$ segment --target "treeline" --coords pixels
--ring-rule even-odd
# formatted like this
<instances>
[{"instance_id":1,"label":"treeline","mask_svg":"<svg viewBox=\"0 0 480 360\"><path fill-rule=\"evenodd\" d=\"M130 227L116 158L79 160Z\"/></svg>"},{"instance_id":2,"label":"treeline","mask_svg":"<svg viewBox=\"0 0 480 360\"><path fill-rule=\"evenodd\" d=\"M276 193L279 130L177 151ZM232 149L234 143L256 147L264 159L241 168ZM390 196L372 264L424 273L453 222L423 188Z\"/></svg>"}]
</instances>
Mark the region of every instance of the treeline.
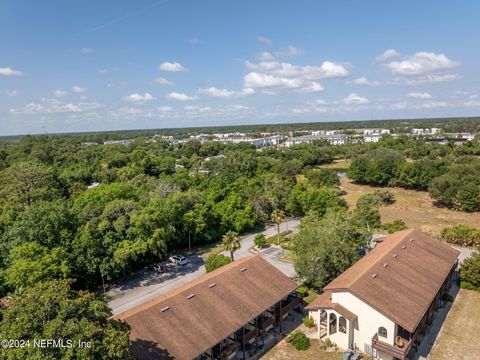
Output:
<instances>
[{"instance_id":1,"label":"treeline","mask_svg":"<svg viewBox=\"0 0 480 360\"><path fill-rule=\"evenodd\" d=\"M354 157L347 175L356 182L379 186L398 186L411 189L422 190L428 190L432 197L447 206L458 210L469 211L480 211L480 160L478 156L480 152L480 142L476 141L467 143L461 146L447 145L419 144L413 140L388 138L382 140L372 148L361 154Z\"/></svg>"},{"instance_id":2,"label":"treeline","mask_svg":"<svg viewBox=\"0 0 480 360\"><path fill-rule=\"evenodd\" d=\"M99 132L92 132L69 134L62 134L52 135L61 137L72 136L85 141L98 141L139 138L144 137L151 137L157 134L168 136L172 136L187 137L188 135L204 133L208 134L234 132L239 132L251 134L259 134L263 132L277 132L284 133L301 131L322 130L347 130L369 128L383 128L390 129L396 133L409 133L412 128L440 128L447 132L466 132L475 133L480 132L480 117L461 117L459 118L431 118L409 119L369 120L322 122L300 123L270 124L246 125L199 127L181 128L122 130ZM17 141L23 136L9 136L2 139Z\"/></svg>"}]
</instances>

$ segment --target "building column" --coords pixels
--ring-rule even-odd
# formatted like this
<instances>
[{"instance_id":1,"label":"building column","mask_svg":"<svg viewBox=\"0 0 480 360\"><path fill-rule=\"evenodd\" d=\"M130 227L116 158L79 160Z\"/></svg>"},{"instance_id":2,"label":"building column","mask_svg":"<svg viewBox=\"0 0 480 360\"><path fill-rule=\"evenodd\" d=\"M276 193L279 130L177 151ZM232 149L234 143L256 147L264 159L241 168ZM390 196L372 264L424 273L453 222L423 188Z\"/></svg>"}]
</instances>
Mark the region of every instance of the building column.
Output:
<instances>
[{"instance_id":1,"label":"building column","mask_svg":"<svg viewBox=\"0 0 480 360\"><path fill-rule=\"evenodd\" d=\"M327 310L326 313L326 318L327 330L326 328L327 332L327 336L330 336L330 314Z\"/></svg>"},{"instance_id":2,"label":"building column","mask_svg":"<svg viewBox=\"0 0 480 360\"><path fill-rule=\"evenodd\" d=\"M317 333L318 339L320 339L321 333L321 314L322 310L320 308L317 312Z\"/></svg>"}]
</instances>

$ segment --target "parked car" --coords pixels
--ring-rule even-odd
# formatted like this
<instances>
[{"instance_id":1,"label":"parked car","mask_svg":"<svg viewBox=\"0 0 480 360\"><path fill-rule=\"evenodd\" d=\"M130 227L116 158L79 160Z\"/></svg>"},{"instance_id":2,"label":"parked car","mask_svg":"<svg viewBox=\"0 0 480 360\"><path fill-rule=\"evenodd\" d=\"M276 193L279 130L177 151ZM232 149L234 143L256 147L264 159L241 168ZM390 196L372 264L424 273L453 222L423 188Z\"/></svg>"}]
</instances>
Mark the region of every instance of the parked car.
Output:
<instances>
[{"instance_id":1,"label":"parked car","mask_svg":"<svg viewBox=\"0 0 480 360\"><path fill-rule=\"evenodd\" d=\"M165 264L161 263L159 263L151 265L150 269L156 272L161 273L162 273L166 272L166 268Z\"/></svg>"},{"instance_id":2,"label":"parked car","mask_svg":"<svg viewBox=\"0 0 480 360\"><path fill-rule=\"evenodd\" d=\"M183 256L182 256L175 255L170 257L170 261L175 264L183 266L187 264L188 262L187 258Z\"/></svg>"}]
</instances>

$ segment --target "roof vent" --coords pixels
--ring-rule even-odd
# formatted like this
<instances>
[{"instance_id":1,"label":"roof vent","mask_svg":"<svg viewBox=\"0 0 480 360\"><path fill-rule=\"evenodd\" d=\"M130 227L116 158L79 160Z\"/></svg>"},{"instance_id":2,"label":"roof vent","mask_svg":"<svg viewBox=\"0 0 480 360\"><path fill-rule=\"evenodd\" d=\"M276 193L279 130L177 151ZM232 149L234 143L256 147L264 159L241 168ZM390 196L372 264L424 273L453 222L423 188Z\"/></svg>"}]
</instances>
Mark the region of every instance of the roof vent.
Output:
<instances>
[{"instance_id":1,"label":"roof vent","mask_svg":"<svg viewBox=\"0 0 480 360\"><path fill-rule=\"evenodd\" d=\"M247 270L247 268L243 267L245 268L241 268L240 271L241 272L243 272Z\"/></svg>"},{"instance_id":2,"label":"roof vent","mask_svg":"<svg viewBox=\"0 0 480 360\"><path fill-rule=\"evenodd\" d=\"M163 308L162 307L161 312L165 312L169 310L170 308L171 307L167 306Z\"/></svg>"},{"instance_id":3,"label":"roof vent","mask_svg":"<svg viewBox=\"0 0 480 360\"><path fill-rule=\"evenodd\" d=\"M389 266L388 263L384 263L383 266L385 268L387 268Z\"/></svg>"},{"instance_id":4,"label":"roof vent","mask_svg":"<svg viewBox=\"0 0 480 360\"><path fill-rule=\"evenodd\" d=\"M216 283L211 283L209 286L209 288L212 288L216 286Z\"/></svg>"},{"instance_id":5,"label":"roof vent","mask_svg":"<svg viewBox=\"0 0 480 360\"><path fill-rule=\"evenodd\" d=\"M191 299L191 298L195 297L195 294L191 293L193 294L189 294L187 297L187 299Z\"/></svg>"},{"instance_id":6,"label":"roof vent","mask_svg":"<svg viewBox=\"0 0 480 360\"><path fill-rule=\"evenodd\" d=\"M410 238L409 241L412 242L414 241L414 238Z\"/></svg>"},{"instance_id":7,"label":"roof vent","mask_svg":"<svg viewBox=\"0 0 480 360\"><path fill-rule=\"evenodd\" d=\"M394 258L398 258L398 254L395 253L393 256Z\"/></svg>"},{"instance_id":8,"label":"roof vent","mask_svg":"<svg viewBox=\"0 0 480 360\"><path fill-rule=\"evenodd\" d=\"M377 273L373 273L375 274L372 274L372 278L376 278L377 277Z\"/></svg>"},{"instance_id":9,"label":"roof vent","mask_svg":"<svg viewBox=\"0 0 480 360\"><path fill-rule=\"evenodd\" d=\"M402 248L404 250L408 247L405 245L403 245Z\"/></svg>"}]
</instances>

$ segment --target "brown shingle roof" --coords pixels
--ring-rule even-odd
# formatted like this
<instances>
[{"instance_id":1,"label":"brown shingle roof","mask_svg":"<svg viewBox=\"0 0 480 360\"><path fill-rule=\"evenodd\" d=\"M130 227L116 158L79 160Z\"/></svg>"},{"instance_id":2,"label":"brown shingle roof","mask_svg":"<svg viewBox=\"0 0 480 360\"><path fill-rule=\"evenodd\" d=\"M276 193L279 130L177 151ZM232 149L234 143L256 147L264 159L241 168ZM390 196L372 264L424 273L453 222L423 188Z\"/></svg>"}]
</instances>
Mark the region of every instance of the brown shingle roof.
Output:
<instances>
[{"instance_id":1,"label":"brown shingle roof","mask_svg":"<svg viewBox=\"0 0 480 360\"><path fill-rule=\"evenodd\" d=\"M417 230L405 230L393 234L384 239L378 246L326 286L325 290L333 291L348 290L360 298L381 313L410 332L415 330L456 261L459 251L444 243ZM316 306L314 301L311 306Z\"/></svg>"},{"instance_id":2,"label":"brown shingle roof","mask_svg":"<svg viewBox=\"0 0 480 360\"><path fill-rule=\"evenodd\" d=\"M168 293L114 317L128 322L132 328L131 337L134 354L141 359L191 359L206 351L253 319L296 289L298 285L283 274L260 256L252 256L238 260Z\"/></svg>"},{"instance_id":3,"label":"brown shingle roof","mask_svg":"<svg viewBox=\"0 0 480 360\"><path fill-rule=\"evenodd\" d=\"M323 309L326 308L333 309L346 318L351 321L354 321L357 317L357 315L353 313L341 305L337 303L333 303L331 300L331 291L327 290L322 293L315 298L313 302L306 307L307 310L313 310L321 308Z\"/></svg>"}]
</instances>

